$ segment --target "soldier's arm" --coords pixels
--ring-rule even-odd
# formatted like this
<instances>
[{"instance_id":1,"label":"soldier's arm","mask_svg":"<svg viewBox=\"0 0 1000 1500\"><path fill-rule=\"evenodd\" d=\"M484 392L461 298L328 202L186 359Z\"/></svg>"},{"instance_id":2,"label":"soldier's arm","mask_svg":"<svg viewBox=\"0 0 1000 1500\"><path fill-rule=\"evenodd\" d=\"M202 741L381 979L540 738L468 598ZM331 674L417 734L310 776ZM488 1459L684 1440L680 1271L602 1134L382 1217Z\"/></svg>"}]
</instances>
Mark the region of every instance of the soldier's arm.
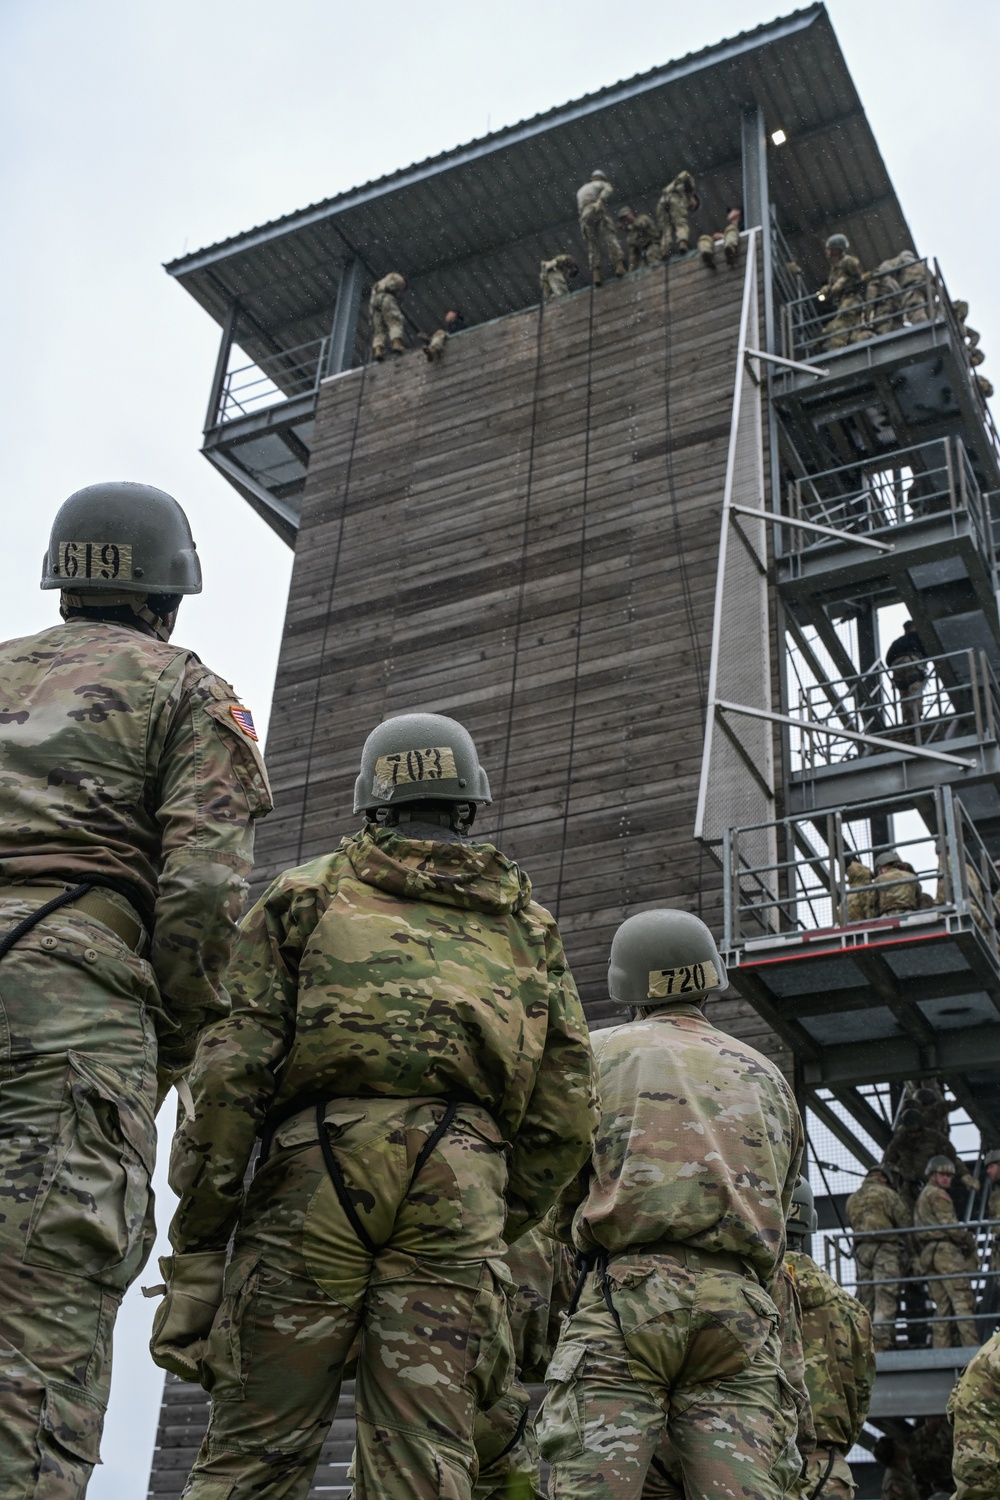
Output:
<instances>
[{"instance_id":1,"label":"soldier's arm","mask_svg":"<svg viewBox=\"0 0 1000 1500\"><path fill-rule=\"evenodd\" d=\"M856 1299L851 1298L851 1332L856 1400L855 1422L852 1431L852 1443L856 1442L867 1417L876 1373L876 1360L871 1319L867 1311Z\"/></svg>"},{"instance_id":2,"label":"soldier's arm","mask_svg":"<svg viewBox=\"0 0 1000 1500\"><path fill-rule=\"evenodd\" d=\"M259 749L229 710L239 706L230 688L194 658L187 658L182 683L175 685L155 720L154 743L159 736L155 815L162 829L161 868L150 959L158 980L166 1025L160 1028L160 1065L165 1070L177 1073L190 1064L199 1030L211 1020L227 1012L229 1003L224 981L253 859L253 822L271 809L270 792Z\"/></svg>"},{"instance_id":3,"label":"soldier's arm","mask_svg":"<svg viewBox=\"0 0 1000 1500\"><path fill-rule=\"evenodd\" d=\"M531 1097L513 1146L507 1193L508 1216L504 1237L510 1242L541 1220L563 1189L590 1159L598 1117L595 1067L584 1012L554 923L548 918L546 938L546 959L548 979L548 1024L545 1046Z\"/></svg>"},{"instance_id":4,"label":"soldier's arm","mask_svg":"<svg viewBox=\"0 0 1000 1500\"><path fill-rule=\"evenodd\" d=\"M230 974L233 1003L231 1013L203 1032L190 1075L193 1111L179 1127L172 1144L169 1179L179 1201L170 1229L171 1244L178 1253L223 1249L228 1242L242 1206L244 1179L256 1136L276 1090L278 1073L294 1037L299 959L317 917L313 892L292 896L278 881L249 913L239 934Z\"/></svg>"}]
</instances>

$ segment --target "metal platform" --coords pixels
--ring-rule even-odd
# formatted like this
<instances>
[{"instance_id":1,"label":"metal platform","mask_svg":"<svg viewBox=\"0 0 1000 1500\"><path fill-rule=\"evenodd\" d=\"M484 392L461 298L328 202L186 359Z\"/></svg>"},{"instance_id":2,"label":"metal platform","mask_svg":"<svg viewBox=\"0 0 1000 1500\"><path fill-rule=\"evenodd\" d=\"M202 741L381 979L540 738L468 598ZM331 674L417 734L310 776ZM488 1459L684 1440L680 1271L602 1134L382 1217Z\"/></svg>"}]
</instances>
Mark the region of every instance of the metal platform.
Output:
<instances>
[{"instance_id":1,"label":"metal platform","mask_svg":"<svg viewBox=\"0 0 1000 1500\"><path fill-rule=\"evenodd\" d=\"M724 845L726 912L724 954L732 983L796 1053L805 1089L849 1089L861 1083L944 1076L986 1137L1000 1140L1000 876L962 801L944 786L927 798L881 801L784 818L769 827L732 830ZM878 850L891 844L915 871L892 886L850 885L846 871L852 860L871 869ZM872 893L882 914L849 919ZM754 861L754 852L769 847L778 852L766 864Z\"/></svg>"}]
</instances>

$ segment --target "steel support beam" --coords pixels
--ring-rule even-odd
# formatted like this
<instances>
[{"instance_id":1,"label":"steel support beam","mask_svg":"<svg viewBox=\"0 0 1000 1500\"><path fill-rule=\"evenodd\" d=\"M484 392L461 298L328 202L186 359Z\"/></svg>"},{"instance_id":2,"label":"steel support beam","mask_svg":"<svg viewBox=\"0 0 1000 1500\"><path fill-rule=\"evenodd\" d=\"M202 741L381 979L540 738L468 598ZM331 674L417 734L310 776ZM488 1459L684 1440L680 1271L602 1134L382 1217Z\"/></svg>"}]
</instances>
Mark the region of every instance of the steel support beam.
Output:
<instances>
[{"instance_id":1,"label":"steel support beam","mask_svg":"<svg viewBox=\"0 0 1000 1500\"><path fill-rule=\"evenodd\" d=\"M363 271L362 261L356 255L344 265L338 288L333 320L330 333L325 376L337 375L350 367L361 302Z\"/></svg>"},{"instance_id":2,"label":"steel support beam","mask_svg":"<svg viewBox=\"0 0 1000 1500\"><path fill-rule=\"evenodd\" d=\"M229 359L241 307L237 301L231 301L222 328L222 334L204 423L203 432L206 433L217 425L223 388L228 369Z\"/></svg>"}]
</instances>

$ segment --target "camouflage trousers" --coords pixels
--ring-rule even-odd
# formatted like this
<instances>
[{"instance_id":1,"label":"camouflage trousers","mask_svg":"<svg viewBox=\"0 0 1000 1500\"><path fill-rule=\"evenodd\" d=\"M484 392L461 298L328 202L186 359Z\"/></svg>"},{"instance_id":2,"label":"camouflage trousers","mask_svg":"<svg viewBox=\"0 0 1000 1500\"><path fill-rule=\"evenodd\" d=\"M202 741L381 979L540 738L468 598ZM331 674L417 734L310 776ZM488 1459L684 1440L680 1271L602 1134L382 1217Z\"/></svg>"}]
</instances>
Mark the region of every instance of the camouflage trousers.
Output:
<instances>
[{"instance_id":1,"label":"camouflage trousers","mask_svg":"<svg viewBox=\"0 0 1000 1500\"><path fill-rule=\"evenodd\" d=\"M392 343L402 342L404 333L404 321L401 309L395 296L389 292L377 292L372 294L369 305L370 317L370 327L373 349L376 353L384 351L387 339Z\"/></svg>"},{"instance_id":2,"label":"camouflage trousers","mask_svg":"<svg viewBox=\"0 0 1000 1500\"><path fill-rule=\"evenodd\" d=\"M487 1411L476 1412L474 1442L479 1470L473 1493L473 1500L532 1500L541 1496L537 1440L529 1413L529 1393L519 1380L514 1380L501 1400Z\"/></svg>"},{"instance_id":3,"label":"camouflage trousers","mask_svg":"<svg viewBox=\"0 0 1000 1500\"><path fill-rule=\"evenodd\" d=\"M956 1345L966 1347L978 1345L979 1341L973 1316L975 1309L975 1296L969 1276L953 1277L947 1273L976 1270L975 1259L950 1241L939 1241L924 1248L921 1257L921 1268L926 1274L942 1276L946 1279L929 1281L928 1288L938 1318L956 1317L956 1322L933 1322L932 1327L932 1347L945 1348Z\"/></svg>"},{"instance_id":4,"label":"camouflage trousers","mask_svg":"<svg viewBox=\"0 0 1000 1500\"><path fill-rule=\"evenodd\" d=\"M155 1150L156 1036L152 1015L159 1002L152 970L101 923L63 909L43 921L0 961L0 1490L7 1500L78 1500L85 1491L99 1448L110 1382L112 1333L122 1294L144 1265L153 1239L151 1177ZM0 932L6 932L38 904L0 894Z\"/></svg>"},{"instance_id":5,"label":"camouflage trousers","mask_svg":"<svg viewBox=\"0 0 1000 1500\"><path fill-rule=\"evenodd\" d=\"M597 202L587 206L580 215L580 229L587 252L590 271L600 274L603 256L609 258L617 269L624 266L623 249L605 203Z\"/></svg>"},{"instance_id":6,"label":"camouflage trousers","mask_svg":"<svg viewBox=\"0 0 1000 1500\"><path fill-rule=\"evenodd\" d=\"M540 280L540 287L543 300L550 300L569 295L570 289L565 273L557 268L542 273Z\"/></svg>"},{"instance_id":7,"label":"camouflage trousers","mask_svg":"<svg viewBox=\"0 0 1000 1500\"><path fill-rule=\"evenodd\" d=\"M425 349L425 356L432 362L439 361L443 356L448 336L446 329L437 329L427 342Z\"/></svg>"},{"instance_id":8,"label":"camouflage trousers","mask_svg":"<svg viewBox=\"0 0 1000 1500\"><path fill-rule=\"evenodd\" d=\"M697 243L697 249L703 260L711 269L716 265L716 247L721 247L726 262L731 268L735 267L738 259L739 243L739 230L733 225L727 225L718 241L713 234L704 233L699 236Z\"/></svg>"},{"instance_id":9,"label":"camouflage trousers","mask_svg":"<svg viewBox=\"0 0 1000 1500\"><path fill-rule=\"evenodd\" d=\"M884 274L870 278L865 290L865 319L874 337L901 329L903 325L903 310L899 284L894 277Z\"/></svg>"},{"instance_id":10,"label":"camouflage trousers","mask_svg":"<svg viewBox=\"0 0 1000 1500\"><path fill-rule=\"evenodd\" d=\"M778 1312L760 1285L732 1270L698 1266L695 1252L688 1252L686 1264L670 1255L628 1254L612 1259L604 1282L599 1272L590 1278L575 1314L565 1326L547 1375L548 1392L537 1423L540 1455L552 1465L550 1496L560 1500L640 1500L654 1455L661 1459L668 1440L672 1480L679 1491L691 1496L738 1495L743 1500L779 1500L798 1471L796 1401L779 1365Z\"/></svg>"},{"instance_id":11,"label":"camouflage trousers","mask_svg":"<svg viewBox=\"0 0 1000 1500\"><path fill-rule=\"evenodd\" d=\"M345 1367L360 1335L356 1393L355 1499L470 1500L477 1472L474 1442L475 1411L496 1406L513 1377L513 1353L507 1314L507 1273L502 1260L506 1164L500 1132L485 1110L464 1105L413 1181L415 1160L444 1112L442 1100L341 1099L327 1106L325 1129L344 1176L347 1193L378 1252L373 1258L362 1245L341 1206L324 1164L314 1110L295 1117L277 1130L271 1155L252 1183L227 1272L224 1298L206 1347L211 1414L207 1433L184 1495L193 1500L303 1500L308 1491L338 1400Z\"/></svg>"},{"instance_id":12,"label":"camouflage trousers","mask_svg":"<svg viewBox=\"0 0 1000 1500\"><path fill-rule=\"evenodd\" d=\"M659 200L656 211L656 219L661 233L660 254L664 259L675 250L686 251L689 245L689 205L685 194L664 194Z\"/></svg>"},{"instance_id":13,"label":"camouflage trousers","mask_svg":"<svg viewBox=\"0 0 1000 1500\"><path fill-rule=\"evenodd\" d=\"M887 1350L895 1347L895 1321L897 1316L899 1296L898 1278L901 1273L901 1253L897 1244L873 1241L861 1241L857 1253L857 1296L872 1318L875 1350ZM874 1281L885 1284L873 1285Z\"/></svg>"},{"instance_id":14,"label":"camouflage trousers","mask_svg":"<svg viewBox=\"0 0 1000 1500\"><path fill-rule=\"evenodd\" d=\"M833 350L871 338L871 333L864 322L865 308L863 298L858 295L849 294L841 298L835 315L825 326L827 350Z\"/></svg>"},{"instance_id":15,"label":"camouflage trousers","mask_svg":"<svg viewBox=\"0 0 1000 1500\"><path fill-rule=\"evenodd\" d=\"M856 1488L852 1472L840 1450L829 1446L818 1445L805 1459L801 1493L808 1497L813 1496L822 1482L821 1494L825 1500L853 1500Z\"/></svg>"},{"instance_id":16,"label":"camouflage trousers","mask_svg":"<svg viewBox=\"0 0 1000 1500\"><path fill-rule=\"evenodd\" d=\"M627 265L630 272L644 265L658 265L661 260L660 245L657 239L650 240L644 235L640 237L627 231Z\"/></svg>"}]
</instances>

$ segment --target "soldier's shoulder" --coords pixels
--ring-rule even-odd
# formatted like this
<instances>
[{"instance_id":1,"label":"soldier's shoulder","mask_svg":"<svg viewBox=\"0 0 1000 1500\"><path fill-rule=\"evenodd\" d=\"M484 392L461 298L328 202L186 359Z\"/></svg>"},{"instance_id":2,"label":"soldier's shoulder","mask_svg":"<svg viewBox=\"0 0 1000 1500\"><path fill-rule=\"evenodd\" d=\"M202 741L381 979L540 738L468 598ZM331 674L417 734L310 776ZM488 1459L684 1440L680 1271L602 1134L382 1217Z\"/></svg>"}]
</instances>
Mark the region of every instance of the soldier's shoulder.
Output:
<instances>
[{"instance_id":1,"label":"soldier's shoulder","mask_svg":"<svg viewBox=\"0 0 1000 1500\"><path fill-rule=\"evenodd\" d=\"M0 644L0 664L8 678L22 670L27 676L43 667L58 665L60 670L70 672L77 668L92 674L96 665L107 677L154 679L173 666L182 672L189 657L198 660L194 653L124 624L77 619L55 624L40 632Z\"/></svg>"},{"instance_id":2,"label":"soldier's shoulder","mask_svg":"<svg viewBox=\"0 0 1000 1500\"><path fill-rule=\"evenodd\" d=\"M285 869L272 880L260 898L264 905L291 905L298 898L310 896L317 893L332 893L344 879L355 880L355 874L348 855L349 846L360 836L352 835L343 839L338 847L302 864Z\"/></svg>"}]
</instances>

